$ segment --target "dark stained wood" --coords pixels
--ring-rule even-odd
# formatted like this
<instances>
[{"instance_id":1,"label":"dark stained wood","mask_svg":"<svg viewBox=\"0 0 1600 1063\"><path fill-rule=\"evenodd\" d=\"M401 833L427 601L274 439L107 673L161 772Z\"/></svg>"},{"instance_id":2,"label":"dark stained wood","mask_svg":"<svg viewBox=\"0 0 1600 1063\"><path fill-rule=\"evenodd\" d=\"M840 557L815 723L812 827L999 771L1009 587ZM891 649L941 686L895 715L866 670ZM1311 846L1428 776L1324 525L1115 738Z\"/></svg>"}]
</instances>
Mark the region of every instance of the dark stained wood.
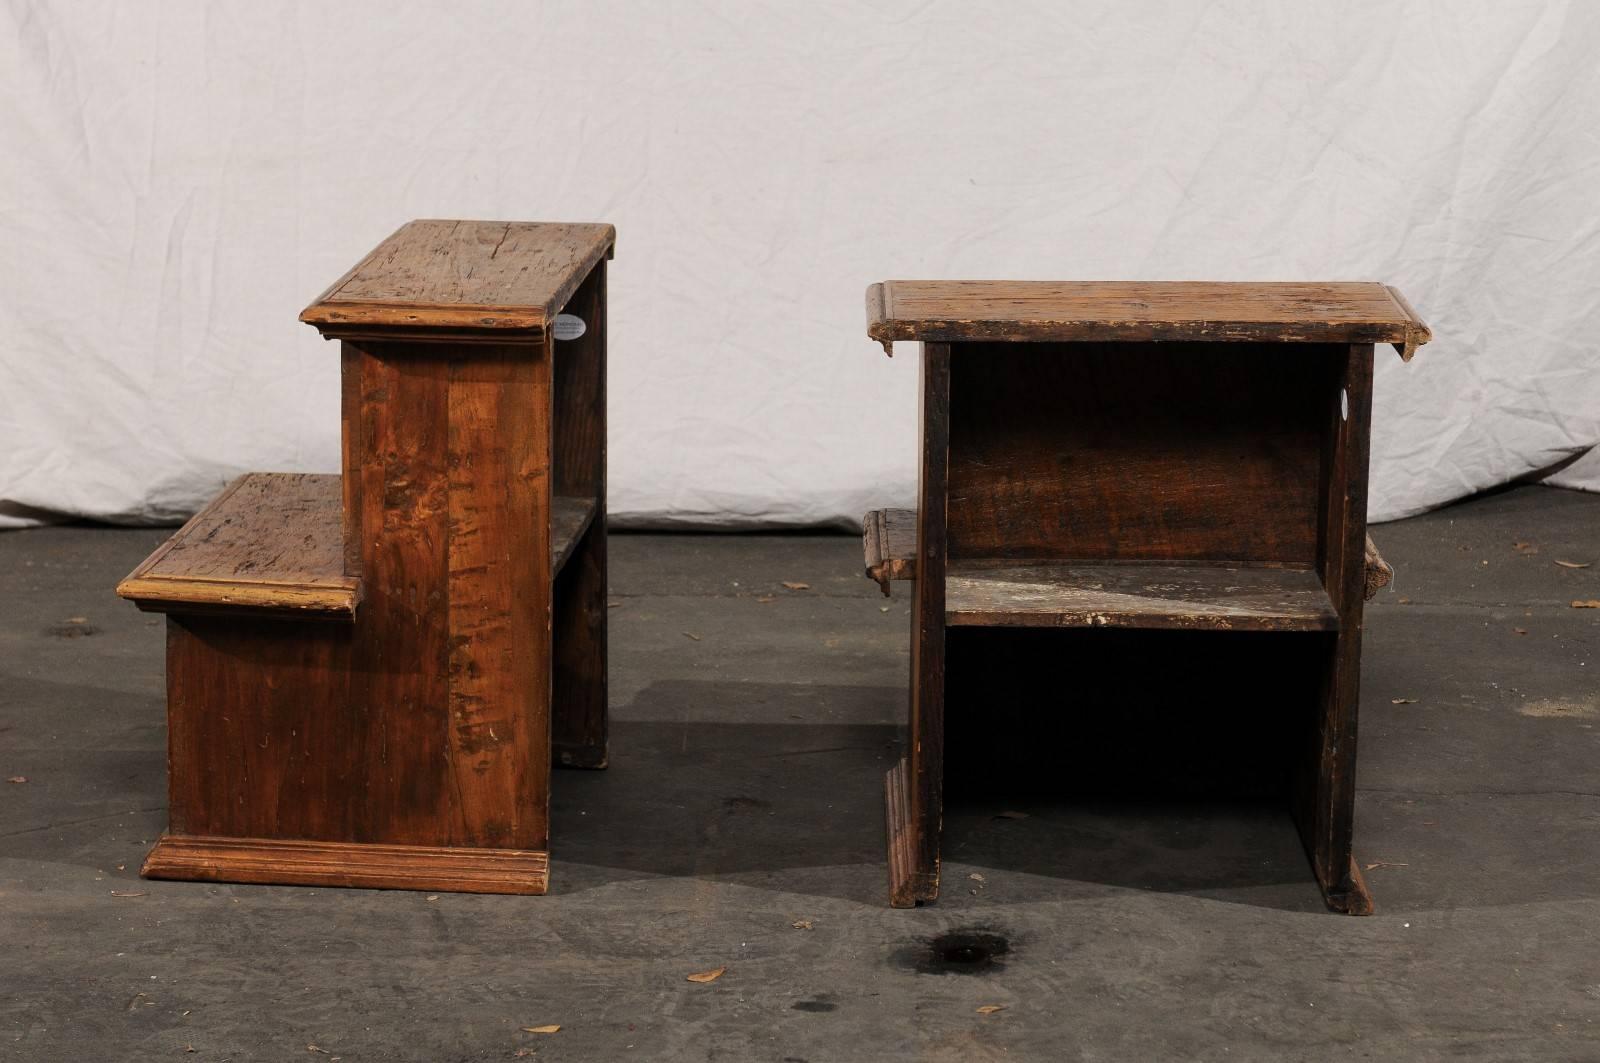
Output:
<instances>
[{"instance_id":1,"label":"dark stained wood","mask_svg":"<svg viewBox=\"0 0 1600 1063\"><path fill-rule=\"evenodd\" d=\"M975 344L957 346L952 373L950 424L949 549L951 558L1033 558L1314 563L1316 558L1321 396L1317 393L1344 347L1304 344L1296 358L1282 358L1271 344Z\"/></svg>"},{"instance_id":2,"label":"dark stained wood","mask_svg":"<svg viewBox=\"0 0 1600 1063\"><path fill-rule=\"evenodd\" d=\"M916 543L916 510L882 509L870 511L863 517L863 544L866 574L877 582L885 596L890 596L890 581L914 579Z\"/></svg>"},{"instance_id":3,"label":"dark stained wood","mask_svg":"<svg viewBox=\"0 0 1600 1063\"><path fill-rule=\"evenodd\" d=\"M947 477L950 449L949 422L952 350L949 344L924 343L921 371L920 444L917 544L917 573L911 609L911 690L908 734L904 768L907 818L900 827L891 822L890 847L904 846L910 863L890 862L890 904L905 907L937 899L940 883L944 753L945 594ZM892 777L886 784L891 789L898 784Z\"/></svg>"},{"instance_id":4,"label":"dark stained wood","mask_svg":"<svg viewBox=\"0 0 1600 1063\"><path fill-rule=\"evenodd\" d=\"M599 507L595 499L558 496L553 498L550 520L550 550L552 574L558 574L564 567L582 538L593 522Z\"/></svg>"},{"instance_id":5,"label":"dark stained wood","mask_svg":"<svg viewBox=\"0 0 1600 1063\"><path fill-rule=\"evenodd\" d=\"M198 837L163 834L140 869L143 877L157 879L388 889L430 890L498 894L544 895L548 882L548 854L507 849L370 844L228 837Z\"/></svg>"},{"instance_id":6,"label":"dark stained wood","mask_svg":"<svg viewBox=\"0 0 1600 1063\"><path fill-rule=\"evenodd\" d=\"M551 321L596 264L612 253L616 233L611 225L488 221L421 220L408 223L389 237L300 314L301 321L316 326L327 338L415 340L424 336L461 342L541 344Z\"/></svg>"},{"instance_id":7,"label":"dark stained wood","mask_svg":"<svg viewBox=\"0 0 1600 1063\"><path fill-rule=\"evenodd\" d=\"M868 289L869 334L887 346L898 338L924 341L919 511L872 511L863 522L866 572L887 592L894 578L913 579L912 692L907 756L885 778L892 904L907 905L936 898L947 707L959 752L980 749L999 767L1026 759L1025 718L1060 700L1068 711L1042 713L1072 728L1039 748L1047 778L1057 774L1062 742L1077 748L1098 716L1082 711L1138 686L1144 700L1135 726L1174 739L1171 764L1189 773L1202 742L1289 749L1270 764L1245 756L1242 773L1285 790L1328 905L1358 915L1373 909L1351 853L1362 599L1393 576L1364 532L1373 344L1388 341L1407 359L1431 334L1397 291L1375 284L1168 284L977 282L886 282ZM1185 698L1187 733L1160 718ZM1232 739L1216 725L1223 720L1250 728ZM1088 677L1094 668L1123 669L1118 675Z\"/></svg>"},{"instance_id":8,"label":"dark stained wood","mask_svg":"<svg viewBox=\"0 0 1600 1063\"><path fill-rule=\"evenodd\" d=\"M883 509L870 511L863 519L863 544L867 576L878 582L885 595L890 595L890 582L915 580L915 543L916 511L907 509ZM1366 540L1364 553L1366 597L1369 601L1381 588L1391 584L1394 569L1383 559L1369 534Z\"/></svg>"},{"instance_id":9,"label":"dark stained wood","mask_svg":"<svg viewBox=\"0 0 1600 1063\"><path fill-rule=\"evenodd\" d=\"M867 292L868 335L888 348L896 340L963 342L1000 340L1025 342L1195 340L1343 343L1392 343L1405 359L1432 337L1427 327L1393 290L1378 283L1210 282L929 281L901 280L872 285Z\"/></svg>"},{"instance_id":10,"label":"dark stained wood","mask_svg":"<svg viewBox=\"0 0 1600 1063\"><path fill-rule=\"evenodd\" d=\"M282 478L261 480L278 493L249 508L249 521L195 523L151 561L192 572L211 555L184 546L184 535L203 534L205 550L230 549L248 529L251 544L316 517L299 547L249 571L310 578L284 561L315 548L315 577L361 591L360 609L347 624L307 624L300 613L227 606L168 617L170 828L145 869L152 876L243 881L536 893L546 886L555 688L583 691L585 724L599 733L585 748L604 759L604 461L569 441L603 439L603 423L562 428L561 417L603 414L604 287L579 275L565 292L582 291L594 341L582 341L585 404L558 403L555 338L509 334L502 344L419 325L411 339L348 339L342 348L343 477L294 478L316 506L282 505ZM494 278L529 284L548 265L513 232L489 259L428 289L441 299ZM432 265L448 271L474 261L472 247L440 249ZM231 513L259 478L249 476L212 510ZM514 271L505 256L531 259Z\"/></svg>"},{"instance_id":11,"label":"dark stained wood","mask_svg":"<svg viewBox=\"0 0 1600 1063\"><path fill-rule=\"evenodd\" d=\"M1261 631L1335 631L1340 622L1316 573L1308 566L1244 567L1215 564L1173 564L989 561L951 560L946 575L946 623L952 626L1068 627L1120 627L1154 629Z\"/></svg>"},{"instance_id":12,"label":"dark stained wood","mask_svg":"<svg viewBox=\"0 0 1600 1063\"><path fill-rule=\"evenodd\" d=\"M335 475L254 473L238 478L117 586L117 594L146 610L171 612L240 611L344 620L354 617L360 594L359 580L344 573L340 478Z\"/></svg>"},{"instance_id":13,"label":"dark stained wood","mask_svg":"<svg viewBox=\"0 0 1600 1063\"><path fill-rule=\"evenodd\" d=\"M1352 344L1338 368L1325 402L1326 439L1318 557L1319 573L1340 619L1340 631L1330 645L1321 678L1319 705L1311 732L1311 749L1299 767L1292 806L1310 859L1329 908L1351 914L1370 914L1374 904L1362 881L1354 875L1353 836L1361 641L1367 573L1365 549L1368 464L1374 350L1370 344Z\"/></svg>"},{"instance_id":14,"label":"dark stained wood","mask_svg":"<svg viewBox=\"0 0 1600 1063\"><path fill-rule=\"evenodd\" d=\"M590 522L578 530L568 556L555 564L559 574L553 592L553 653L552 752L558 766L601 770L609 763L606 510L606 264L600 261L577 291L564 311L585 321L585 333L576 339L555 341L554 352L554 398L556 418L553 454L555 488L565 496L587 498Z\"/></svg>"}]
</instances>

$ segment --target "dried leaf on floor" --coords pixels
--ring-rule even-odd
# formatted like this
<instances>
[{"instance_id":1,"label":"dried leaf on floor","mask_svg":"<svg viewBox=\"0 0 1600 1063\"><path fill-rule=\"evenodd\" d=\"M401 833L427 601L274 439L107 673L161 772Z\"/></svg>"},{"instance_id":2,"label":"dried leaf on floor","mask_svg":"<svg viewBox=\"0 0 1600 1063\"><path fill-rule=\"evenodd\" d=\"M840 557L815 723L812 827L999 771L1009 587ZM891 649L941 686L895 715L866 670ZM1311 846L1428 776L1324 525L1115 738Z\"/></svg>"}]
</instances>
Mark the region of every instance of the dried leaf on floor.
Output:
<instances>
[{"instance_id":1,"label":"dried leaf on floor","mask_svg":"<svg viewBox=\"0 0 1600 1063\"><path fill-rule=\"evenodd\" d=\"M1528 634L1527 629L1518 627L1513 627L1513 632L1519 635L1524 635Z\"/></svg>"},{"instance_id":2,"label":"dried leaf on floor","mask_svg":"<svg viewBox=\"0 0 1600 1063\"><path fill-rule=\"evenodd\" d=\"M1406 867L1410 864L1402 862L1378 861L1373 863L1365 864L1364 869L1370 871L1370 870L1397 867Z\"/></svg>"},{"instance_id":3,"label":"dried leaf on floor","mask_svg":"<svg viewBox=\"0 0 1600 1063\"><path fill-rule=\"evenodd\" d=\"M1005 1010L1008 1006L1000 1004L990 1004L978 1007L976 1010L978 1014L987 1015L993 1014Z\"/></svg>"},{"instance_id":4,"label":"dried leaf on floor","mask_svg":"<svg viewBox=\"0 0 1600 1063\"><path fill-rule=\"evenodd\" d=\"M981 883L985 881L984 876L980 873L973 873L969 874L969 879Z\"/></svg>"},{"instance_id":5,"label":"dried leaf on floor","mask_svg":"<svg viewBox=\"0 0 1600 1063\"><path fill-rule=\"evenodd\" d=\"M521 1028L523 1032L539 1034L553 1034L560 1031L561 1027L559 1024L548 1024L539 1026L526 1026Z\"/></svg>"},{"instance_id":6,"label":"dried leaf on floor","mask_svg":"<svg viewBox=\"0 0 1600 1063\"><path fill-rule=\"evenodd\" d=\"M810 584L798 581L783 581L782 586L792 591L806 590L810 589Z\"/></svg>"},{"instance_id":7,"label":"dried leaf on floor","mask_svg":"<svg viewBox=\"0 0 1600 1063\"><path fill-rule=\"evenodd\" d=\"M796 920L791 925L794 929L801 930L813 930L813 922L810 920Z\"/></svg>"},{"instance_id":8,"label":"dried leaf on floor","mask_svg":"<svg viewBox=\"0 0 1600 1063\"><path fill-rule=\"evenodd\" d=\"M695 641L702 641L701 636L687 631L682 634L688 638Z\"/></svg>"},{"instance_id":9,"label":"dried leaf on floor","mask_svg":"<svg viewBox=\"0 0 1600 1063\"><path fill-rule=\"evenodd\" d=\"M143 897L149 894L145 891L125 891L111 890L110 895L114 897L125 898L134 898Z\"/></svg>"},{"instance_id":10,"label":"dried leaf on floor","mask_svg":"<svg viewBox=\"0 0 1600 1063\"><path fill-rule=\"evenodd\" d=\"M1581 563L1557 559L1553 562L1558 566L1570 569L1584 569L1591 566L1594 562L1585 562Z\"/></svg>"},{"instance_id":11,"label":"dried leaf on floor","mask_svg":"<svg viewBox=\"0 0 1600 1063\"><path fill-rule=\"evenodd\" d=\"M1538 547L1531 542L1525 541L1517 541L1513 543L1514 549L1521 553L1530 555L1538 553Z\"/></svg>"},{"instance_id":12,"label":"dried leaf on floor","mask_svg":"<svg viewBox=\"0 0 1600 1063\"><path fill-rule=\"evenodd\" d=\"M772 595L763 595L757 597L755 600L759 603L764 604L768 604L776 600L776 597Z\"/></svg>"},{"instance_id":13,"label":"dried leaf on floor","mask_svg":"<svg viewBox=\"0 0 1600 1063\"><path fill-rule=\"evenodd\" d=\"M1571 604L1572 608L1578 608L1582 609L1589 608L1600 609L1600 599L1591 599L1589 600L1574 600Z\"/></svg>"},{"instance_id":14,"label":"dried leaf on floor","mask_svg":"<svg viewBox=\"0 0 1600 1063\"><path fill-rule=\"evenodd\" d=\"M1391 699L1391 704L1397 705L1418 703L1418 699L1400 697Z\"/></svg>"},{"instance_id":15,"label":"dried leaf on floor","mask_svg":"<svg viewBox=\"0 0 1600 1063\"><path fill-rule=\"evenodd\" d=\"M29 781L26 776L18 775L7 778L7 782L13 784L24 784Z\"/></svg>"},{"instance_id":16,"label":"dried leaf on floor","mask_svg":"<svg viewBox=\"0 0 1600 1063\"><path fill-rule=\"evenodd\" d=\"M713 969L701 972L693 973L686 976L687 981L699 983L707 983L715 981L723 975L726 970L726 966L720 966Z\"/></svg>"}]
</instances>

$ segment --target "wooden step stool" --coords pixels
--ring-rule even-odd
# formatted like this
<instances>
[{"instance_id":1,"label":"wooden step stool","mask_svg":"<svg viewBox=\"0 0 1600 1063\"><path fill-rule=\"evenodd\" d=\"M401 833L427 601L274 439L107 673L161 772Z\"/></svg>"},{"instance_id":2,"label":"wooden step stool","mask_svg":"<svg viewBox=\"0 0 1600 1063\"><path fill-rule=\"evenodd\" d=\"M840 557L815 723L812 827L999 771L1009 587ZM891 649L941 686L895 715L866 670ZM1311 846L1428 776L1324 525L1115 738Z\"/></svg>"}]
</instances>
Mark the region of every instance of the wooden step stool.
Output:
<instances>
[{"instance_id":1,"label":"wooden step stool","mask_svg":"<svg viewBox=\"0 0 1600 1063\"><path fill-rule=\"evenodd\" d=\"M1073 702L1074 677L1104 666L1132 673L1178 669L1173 702L1150 706L1157 721L1190 711L1183 685L1210 683L1213 697L1244 700L1243 681L1215 662L1272 658L1284 682L1258 696L1301 733L1286 773L1293 815L1330 908L1361 915L1372 902L1351 855L1359 656L1364 596L1388 581L1389 571L1366 537L1368 443L1374 343L1391 343L1407 361L1431 334L1397 291L1379 284L1091 283L889 281L868 288L868 334L892 353L893 340L922 341L918 510L869 512L863 524L867 571L888 590L890 580L913 580L910 713L907 754L886 777L890 903L906 907L938 897L947 693L955 719L997 709L995 690L1009 681L993 638L1023 638L1018 629L1080 630L1079 636L1031 635L1050 659L1032 662L1056 684L1025 691L1022 708L1111 715L1126 706Z\"/></svg>"},{"instance_id":2,"label":"wooden step stool","mask_svg":"<svg viewBox=\"0 0 1600 1063\"><path fill-rule=\"evenodd\" d=\"M607 761L605 444L606 262L615 234L609 225L420 221L402 227L302 313L301 319L342 342L342 475L250 474L237 480L120 584L117 592L143 609L168 613L169 825L141 869L151 878L540 894L547 890L550 764L603 769Z\"/></svg>"}]
</instances>

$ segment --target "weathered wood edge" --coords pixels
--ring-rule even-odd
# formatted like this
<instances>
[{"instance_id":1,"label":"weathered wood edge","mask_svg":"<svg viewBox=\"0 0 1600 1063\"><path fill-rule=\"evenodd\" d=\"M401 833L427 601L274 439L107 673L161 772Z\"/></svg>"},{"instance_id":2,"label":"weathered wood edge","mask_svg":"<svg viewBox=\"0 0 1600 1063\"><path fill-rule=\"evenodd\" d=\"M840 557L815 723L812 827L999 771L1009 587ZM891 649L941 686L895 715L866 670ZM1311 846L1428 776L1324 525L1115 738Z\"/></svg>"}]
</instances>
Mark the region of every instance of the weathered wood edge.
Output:
<instances>
[{"instance_id":1,"label":"weathered wood edge","mask_svg":"<svg viewBox=\"0 0 1600 1063\"><path fill-rule=\"evenodd\" d=\"M915 871L911 822L911 804L908 762L902 757L885 773L885 805L887 844L887 864L891 908L910 908L937 898L939 890L938 875L933 875L931 882L923 880Z\"/></svg>"},{"instance_id":2,"label":"weathered wood edge","mask_svg":"<svg viewBox=\"0 0 1600 1063\"><path fill-rule=\"evenodd\" d=\"M1365 541L1364 559L1365 569L1365 585L1364 596L1365 600L1372 600L1381 588L1391 584L1395 571L1382 557L1369 534Z\"/></svg>"},{"instance_id":3,"label":"weathered wood edge","mask_svg":"<svg viewBox=\"0 0 1600 1063\"><path fill-rule=\"evenodd\" d=\"M141 867L141 877L152 879L530 895L544 894L548 888L549 853L541 851L183 835L163 833Z\"/></svg>"},{"instance_id":4,"label":"weathered wood edge","mask_svg":"<svg viewBox=\"0 0 1600 1063\"><path fill-rule=\"evenodd\" d=\"M1384 285L1385 289L1407 319L1406 334L1403 341L1391 344L1404 362L1409 362L1421 346L1431 341L1432 333L1402 293L1394 286Z\"/></svg>"},{"instance_id":5,"label":"weathered wood edge","mask_svg":"<svg viewBox=\"0 0 1600 1063\"><path fill-rule=\"evenodd\" d=\"M442 308L434 304L404 304L338 300L336 294L382 249L413 223L448 219L416 219L395 229L299 313L299 320L318 329L324 339L363 340L425 339L434 341L527 344L542 344L548 322L565 306L598 261L614 259L616 235L615 227L607 223L585 223L607 230L605 242L575 267L546 305L521 309L465 303Z\"/></svg>"},{"instance_id":6,"label":"weathered wood edge","mask_svg":"<svg viewBox=\"0 0 1600 1063\"><path fill-rule=\"evenodd\" d=\"M552 581L559 574L571 556L575 548L593 523L600 508L598 499L591 498L586 499L565 495L553 497L553 502L557 505L564 503L585 506L585 512L569 536L563 531L562 537L557 539L553 525L550 546L551 558L550 572Z\"/></svg>"},{"instance_id":7,"label":"weathered wood edge","mask_svg":"<svg viewBox=\"0 0 1600 1063\"><path fill-rule=\"evenodd\" d=\"M230 613L244 609L258 614L342 620L353 619L361 598L361 584L357 577L346 577L334 585L310 585L288 581L219 579L203 577L159 577L148 573L213 510L222 506L255 473L246 473L233 480L118 583L114 593L148 612Z\"/></svg>"},{"instance_id":8,"label":"weathered wood edge","mask_svg":"<svg viewBox=\"0 0 1600 1063\"><path fill-rule=\"evenodd\" d=\"M915 510L880 509L869 511L863 518L863 546L866 575L876 581L886 597L891 594L890 581L911 581L915 579L915 555L897 553L887 527L895 515L914 527ZM1394 570L1382 557L1369 534L1365 544L1365 598L1370 601L1382 588L1392 584ZM1179 562L1161 562L1165 564L1175 564ZM1140 562L1123 562L1134 565Z\"/></svg>"},{"instance_id":9,"label":"weathered wood edge","mask_svg":"<svg viewBox=\"0 0 1600 1063\"><path fill-rule=\"evenodd\" d=\"M883 282L869 284L866 293L866 306L869 337L881 343L887 356L893 357L893 338L888 327L890 316L887 305L887 290Z\"/></svg>"},{"instance_id":10,"label":"weathered wood edge","mask_svg":"<svg viewBox=\"0 0 1600 1063\"><path fill-rule=\"evenodd\" d=\"M1349 866L1350 884L1349 889L1342 893L1324 893L1325 902L1330 910L1353 916L1371 916L1375 910L1375 902L1362 874L1359 864L1352 855Z\"/></svg>"},{"instance_id":11,"label":"weathered wood edge","mask_svg":"<svg viewBox=\"0 0 1600 1063\"><path fill-rule=\"evenodd\" d=\"M129 578L117 585L117 596L134 602L141 610L151 612L234 613L241 611L286 616L347 620L354 618L360 599L360 581L348 576L339 585L314 587L290 582L221 580L198 577L166 578Z\"/></svg>"}]
</instances>

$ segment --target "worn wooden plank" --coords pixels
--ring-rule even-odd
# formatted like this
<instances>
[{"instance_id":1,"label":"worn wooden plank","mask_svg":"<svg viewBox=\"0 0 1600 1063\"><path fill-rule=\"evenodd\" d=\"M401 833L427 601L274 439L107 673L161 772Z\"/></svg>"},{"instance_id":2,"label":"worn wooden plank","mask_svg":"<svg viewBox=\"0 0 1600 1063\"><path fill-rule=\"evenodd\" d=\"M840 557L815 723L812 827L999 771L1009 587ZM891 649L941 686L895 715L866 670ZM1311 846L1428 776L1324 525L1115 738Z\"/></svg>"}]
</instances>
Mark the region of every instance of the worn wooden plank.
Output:
<instances>
[{"instance_id":1,"label":"worn wooden plank","mask_svg":"<svg viewBox=\"0 0 1600 1063\"><path fill-rule=\"evenodd\" d=\"M549 476L550 408L548 356L530 359L511 349L450 361L448 388L447 466L449 470L447 560L449 773L457 845L544 849L548 840L547 817L539 799L547 771L550 620L551 497Z\"/></svg>"},{"instance_id":2,"label":"worn wooden plank","mask_svg":"<svg viewBox=\"0 0 1600 1063\"><path fill-rule=\"evenodd\" d=\"M548 326L595 264L610 255L616 238L613 226L601 224L444 220L413 220L391 235L301 313L300 320L317 327L326 337L352 339L451 339L459 342L540 343Z\"/></svg>"},{"instance_id":3,"label":"worn wooden plank","mask_svg":"<svg viewBox=\"0 0 1600 1063\"><path fill-rule=\"evenodd\" d=\"M166 833L157 841L140 872L145 878L246 883L535 895L546 893L548 881L548 853L511 849L346 843L308 840L199 836Z\"/></svg>"},{"instance_id":4,"label":"worn wooden plank","mask_svg":"<svg viewBox=\"0 0 1600 1063\"><path fill-rule=\"evenodd\" d=\"M946 622L952 626L1083 627L1258 631L1336 631L1339 620L1315 571L1308 566L1248 567L1211 564L1024 562L951 559L946 576Z\"/></svg>"},{"instance_id":5,"label":"worn wooden plank","mask_svg":"<svg viewBox=\"0 0 1600 1063\"><path fill-rule=\"evenodd\" d=\"M983 341L1128 341L1173 340L1350 343L1391 343L1406 357L1432 337L1425 324L1386 285L1366 282L1168 282L968 281L891 280L870 287L867 295L868 335L888 348L896 340L956 342Z\"/></svg>"},{"instance_id":6,"label":"worn wooden plank","mask_svg":"<svg viewBox=\"0 0 1600 1063\"><path fill-rule=\"evenodd\" d=\"M558 574L565 567L575 548L595 518L600 506L596 499L565 496L557 496L552 499L550 522L550 562L552 575Z\"/></svg>"},{"instance_id":7,"label":"worn wooden plank","mask_svg":"<svg viewBox=\"0 0 1600 1063\"><path fill-rule=\"evenodd\" d=\"M1200 560L1312 563L1315 559L1321 411L1332 366L1344 347L1306 344L1300 358L1282 359L1280 344L1076 344L1077 357L1055 358L1058 344L959 344L952 369L948 524L949 557L1138 560Z\"/></svg>"},{"instance_id":8,"label":"worn wooden plank","mask_svg":"<svg viewBox=\"0 0 1600 1063\"><path fill-rule=\"evenodd\" d=\"M879 584L885 596L890 596L890 581L914 579L915 569L917 514L915 510L897 509L882 509L868 512L863 519L863 546L866 574Z\"/></svg>"},{"instance_id":9,"label":"worn wooden plank","mask_svg":"<svg viewBox=\"0 0 1600 1063\"><path fill-rule=\"evenodd\" d=\"M892 906L905 907L937 899L940 884L943 798L945 688L945 614L947 543L946 514L950 437L950 397L952 350L949 344L923 344L919 430L921 453L918 497L917 574L911 610L911 684L905 774L908 813L903 843L908 847L910 863L891 863L890 901Z\"/></svg>"},{"instance_id":10,"label":"worn wooden plank","mask_svg":"<svg viewBox=\"0 0 1600 1063\"><path fill-rule=\"evenodd\" d=\"M359 579L345 572L340 477L335 475L253 473L239 478L118 585L117 594L147 610L172 612L241 611L344 620L354 617L360 592Z\"/></svg>"},{"instance_id":11,"label":"worn wooden plank","mask_svg":"<svg viewBox=\"0 0 1600 1063\"><path fill-rule=\"evenodd\" d=\"M1339 632L1327 650L1308 750L1297 768L1292 809L1317 878L1330 908L1352 914L1369 914L1373 908L1371 895L1357 874L1352 852L1361 646L1367 570L1365 547L1369 441L1374 353L1371 345L1353 344L1339 366L1325 407L1326 440L1319 542L1319 575L1340 618Z\"/></svg>"}]
</instances>

